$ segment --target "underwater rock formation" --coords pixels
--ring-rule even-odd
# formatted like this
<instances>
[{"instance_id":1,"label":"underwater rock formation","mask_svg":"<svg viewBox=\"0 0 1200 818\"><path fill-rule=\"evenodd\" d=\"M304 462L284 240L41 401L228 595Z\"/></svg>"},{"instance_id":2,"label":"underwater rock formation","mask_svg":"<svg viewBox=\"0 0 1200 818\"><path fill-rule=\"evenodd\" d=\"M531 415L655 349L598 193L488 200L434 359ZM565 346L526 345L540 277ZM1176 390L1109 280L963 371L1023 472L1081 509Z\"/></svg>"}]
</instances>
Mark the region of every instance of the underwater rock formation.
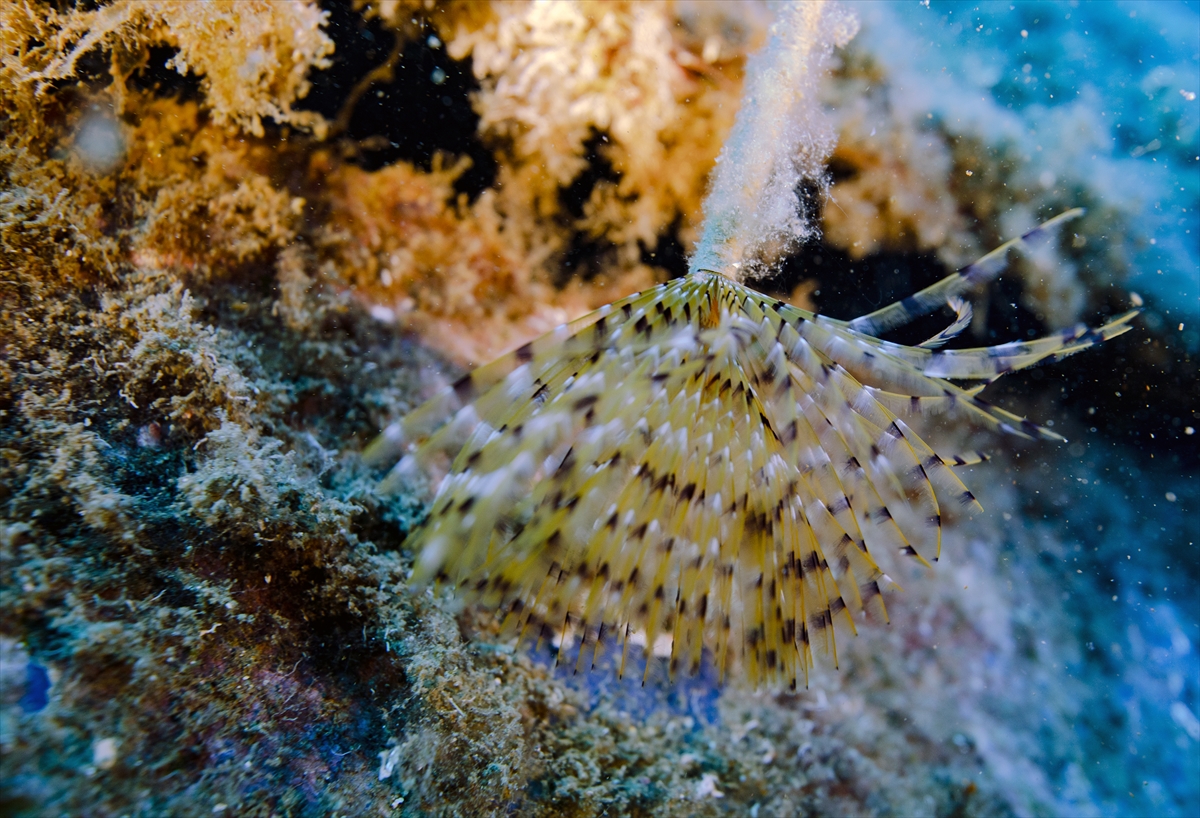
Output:
<instances>
[{"instance_id":1,"label":"underwater rock formation","mask_svg":"<svg viewBox=\"0 0 1200 818\"><path fill-rule=\"evenodd\" d=\"M555 675L552 652L513 651L487 613L408 588L405 536L425 514L417 494L382 498L359 453L379 429L479 362L588 309L681 273L697 235L706 180L741 98L745 58L765 39L770 13L747 4L291 3L39 3L0 3L0 765L0 811L16 815L411 814L1194 814L1200 804L1195 535L1196 323L1175 311L1176 290L1146 290L1146 321L1082 369L1039 368L999 393L999 404L1055 422L1067 446L999 444L979 431L945 429L950 439L996 454L978 495L988 514L948 530L938 571L904 576L890 626L863 628L801 696L764 696L702 676L638 689L603 675ZM863 27L822 91L840 133L822 242L801 246L766 285L847 318L926 285L984 249L1067 206L1087 205L1092 215L1055 254L1075 266L1060 284L1033 285L1029 270L990 289L979 335L1022 336L1123 307L1121 260L1155 252L1165 281L1186 273L1166 250L1197 234L1192 203L1166 199L1162 223L1098 183L980 119L960 131L946 107L1014 91L1009 76L937 99L898 93L936 80L885 33L931 42L956 22L935 3L890 26L860 8ZM1121 166L1189 188L1195 165L1158 167L1196 154L1194 58L1173 58L1138 77L1159 112L1146 118L1137 94L1122 95ZM1005 35L997 49L1024 94L1019 30L1041 38L1040 8L1001 5L970 22ZM1119 48L1112 27L1174 49L1144 6L1089 17L1100 51ZM1094 125L1118 86L1106 79L1072 111Z\"/></svg>"}]
</instances>

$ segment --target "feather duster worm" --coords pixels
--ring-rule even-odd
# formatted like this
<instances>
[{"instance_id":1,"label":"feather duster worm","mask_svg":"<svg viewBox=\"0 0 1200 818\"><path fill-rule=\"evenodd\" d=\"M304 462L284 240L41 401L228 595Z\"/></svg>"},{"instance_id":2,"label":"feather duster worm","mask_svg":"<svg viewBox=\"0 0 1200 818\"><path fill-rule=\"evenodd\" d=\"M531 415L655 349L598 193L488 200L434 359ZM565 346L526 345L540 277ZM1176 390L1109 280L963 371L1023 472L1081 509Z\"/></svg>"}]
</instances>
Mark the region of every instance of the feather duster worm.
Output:
<instances>
[{"instance_id":1,"label":"feather duster worm","mask_svg":"<svg viewBox=\"0 0 1200 818\"><path fill-rule=\"evenodd\" d=\"M926 564L940 554L943 501L977 509L978 503L952 470L985 457L936 454L905 420L953 410L1001 432L1032 438L1060 439L1056 434L982 400L978 391L1007 372L1067 356L1127 331L1135 309L1094 330L1081 326L1038 340L963 351L937 349L969 324L971 308L958 296L1001 272L1010 249L1043 241L1077 210L1062 214L913 296L849 322L814 314L761 294L704 268L602 308L476 370L384 432L366 453L375 462L401 457L389 482L444 454L451 459L424 526L412 538L415 582L445 581L504 614L505 626L523 636L560 638L560 658L579 635L574 667L592 666L605 644L616 644L623 674L631 641L644 646L643 682L656 647L668 656L668 670L697 669L707 648L722 677L739 665L751 683L794 688L808 677L815 650L836 660L835 621L853 632L860 611L887 620L882 592L888 580L871 554L897 551ZM915 348L872 337L948 304L958 313L952 326Z\"/></svg>"}]
</instances>

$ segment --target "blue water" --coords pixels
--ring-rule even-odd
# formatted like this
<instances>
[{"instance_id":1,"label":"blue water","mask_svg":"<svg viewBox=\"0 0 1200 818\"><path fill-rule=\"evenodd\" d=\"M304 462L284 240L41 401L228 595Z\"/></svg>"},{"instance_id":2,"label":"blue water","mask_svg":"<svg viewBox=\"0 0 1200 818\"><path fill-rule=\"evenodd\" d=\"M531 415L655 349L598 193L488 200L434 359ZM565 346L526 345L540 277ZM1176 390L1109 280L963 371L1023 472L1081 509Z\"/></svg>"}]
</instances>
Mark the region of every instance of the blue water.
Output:
<instances>
[{"instance_id":1,"label":"blue water","mask_svg":"<svg viewBox=\"0 0 1200 818\"><path fill-rule=\"evenodd\" d=\"M1200 5L1195 2L933 2L853 4L864 24L859 42L886 65L912 108L932 111L950 132L980 137L989 145L1014 144L1029 158L1033 177L1084 189L1125 214L1135 233L1128 286L1158 300L1171 320L1200 319Z\"/></svg>"}]
</instances>

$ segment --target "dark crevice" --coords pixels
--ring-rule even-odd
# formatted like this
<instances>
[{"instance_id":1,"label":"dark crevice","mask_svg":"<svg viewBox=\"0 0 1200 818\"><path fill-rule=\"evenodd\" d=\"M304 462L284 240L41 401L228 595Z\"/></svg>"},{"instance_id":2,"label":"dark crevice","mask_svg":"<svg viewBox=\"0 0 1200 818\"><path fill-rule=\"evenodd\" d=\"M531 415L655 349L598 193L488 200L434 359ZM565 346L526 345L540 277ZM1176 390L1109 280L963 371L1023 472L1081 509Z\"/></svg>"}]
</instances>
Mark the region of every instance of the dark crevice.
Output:
<instances>
[{"instance_id":1,"label":"dark crevice","mask_svg":"<svg viewBox=\"0 0 1200 818\"><path fill-rule=\"evenodd\" d=\"M818 285L813 298L821 313L840 319L851 319L871 312L903 298L935 282L947 274L947 270L933 253L880 252L855 260L844 250L819 241L807 243L781 264L773 275L755 283L756 287L772 293L788 295L804 281L815 279ZM945 327L947 320L943 314L920 319L889 334L888 339L902 343L919 343Z\"/></svg>"},{"instance_id":2,"label":"dark crevice","mask_svg":"<svg viewBox=\"0 0 1200 818\"><path fill-rule=\"evenodd\" d=\"M576 231L572 235L566 248L560 257L555 283L562 288L572 277L588 282L606 270L614 268L617 264L616 247L612 242L602 238L597 238L583 231Z\"/></svg>"},{"instance_id":3,"label":"dark crevice","mask_svg":"<svg viewBox=\"0 0 1200 818\"><path fill-rule=\"evenodd\" d=\"M606 132L594 130L583 145L586 167L567 185L559 189L558 198L562 213L558 220L566 228L584 218L586 205L597 185L602 182L617 183L621 177L603 151L603 147L610 140ZM574 230L567 246L559 258L558 271L555 281L560 287L573 277L587 281L616 265L616 245L607 239L582 230Z\"/></svg>"},{"instance_id":4,"label":"dark crevice","mask_svg":"<svg viewBox=\"0 0 1200 818\"><path fill-rule=\"evenodd\" d=\"M70 77L53 81L49 84L56 92L76 88L80 89L85 97L91 97L97 95L112 84L112 50L106 47L94 47L78 57L74 65L74 71Z\"/></svg>"},{"instance_id":5,"label":"dark crevice","mask_svg":"<svg viewBox=\"0 0 1200 818\"><path fill-rule=\"evenodd\" d=\"M79 12L83 13L94 12L98 10L106 4L103 0L52 0L48 5L60 14L68 14L72 12Z\"/></svg>"},{"instance_id":6,"label":"dark crevice","mask_svg":"<svg viewBox=\"0 0 1200 818\"><path fill-rule=\"evenodd\" d=\"M820 225L824 204L828 196L828 190L830 183L828 176L818 181L807 178L802 179L795 191L797 199L798 212L803 220L809 224Z\"/></svg>"},{"instance_id":7,"label":"dark crevice","mask_svg":"<svg viewBox=\"0 0 1200 818\"><path fill-rule=\"evenodd\" d=\"M665 269L669 278L673 279L685 276L688 270L688 258L686 250L679 236L681 223L678 218L667 229L656 237L656 244L652 247L641 246L641 259L642 263Z\"/></svg>"},{"instance_id":8,"label":"dark crevice","mask_svg":"<svg viewBox=\"0 0 1200 818\"><path fill-rule=\"evenodd\" d=\"M315 111L331 121L337 119L344 102L357 82L385 61L394 43L394 35L376 18L367 20L348 3L338 2L320 2L320 7L329 15L325 31L336 46L328 69L310 72L311 90L298 107Z\"/></svg>"},{"instance_id":9,"label":"dark crevice","mask_svg":"<svg viewBox=\"0 0 1200 818\"><path fill-rule=\"evenodd\" d=\"M828 164L828 169L831 186L844 182L851 181L859 176L860 170L858 166L846 160L835 155L830 160Z\"/></svg>"},{"instance_id":10,"label":"dark crevice","mask_svg":"<svg viewBox=\"0 0 1200 818\"><path fill-rule=\"evenodd\" d=\"M133 89L154 95L159 98L173 98L182 103L201 99L201 86L200 79L192 70L182 75L173 68L168 68L167 63L178 54L178 49L170 46L157 45L149 48L147 62L130 77L129 86Z\"/></svg>"},{"instance_id":11,"label":"dark crevice","mask_svg":"<svg viewBox=\"0 0 1200 818\"><path fill-rule=\"evenodd\" d=\"M559 191L559 202L564 212L574 219L581 219L584 215L584 208L597 184L603 181L618 183L621 177L602 150L602 146L608 143L609 139L607 133L594 130L584 144L584 158L587 163L586 168L577 175L570 184Z\"/></svg>"},{"instance_id":12,"label":"dark crevice","mask_svg":"<svg viewBox=\"0 0 1200 818\"><path fill-rule=\"evenodd\" d=\"M987 390L987 399L1019 411L1032 394L1056 396L1068 421L1085 434L1122 441L1137 448L1144 456L1191 468L1200 465L1200 447L1195 445L1200 429L1200 366L1184 347L1181 331L1158 315L1162 307L1148 299L1144 316L1135 320L1131 332L1059 362L1049 363L1006 375ZM786 297L802 281L815 279L818 285L812 296L821 314L849 320L873 311L931 285L951 272L931 253L880 252L854 260L843 250L818 241L808 243L782 263L773 276L753 283L757 289ZM1014 270L990 283L985 292L970 297L977 312L986 311L982 335L970 328L946 345L947 349L986 346L1041 337L1053 333L1042 317L1025 306L1022 280ZM915 345L945 328L954 318L950 310L945 308L885 334L886 340ZM1095 327L1128 309L1128 297L1117 287L1101 296L1083 321Z\"/></svg>"},{"instance_id":13,"label":"dark crevice","mask_svg":"<svg viewBox=\"0 0 1200 818\"><path fill-rule=\"evenodd\" d=\"M1133 445L1144 455L1177 467L1193 469L1200 466L1200 446L1196 446L1200 427L1200 367L1195 357L1187 353L1182 336L1173 326L1155 323L1154 316L1162 306L1147 298L1144 314L1133 321L1132 331L1064 361L1007 376L993 388L994 394L1018 397L1034 389L1051 392L1061 391L1064 407L1079 424L1083 442L1105 438ZM1114 287L1104 308L1086 316L1084 321L1093 327L1128 309L1128 296Z\"/></svg>"},{"instance_id":14,"label":"dark crevice","mask_svg":"<svg viewBox=\"0 0 1200 818\"><path fill-rule=\"evenodd\" d=\"M469 156L472 165L456 180L454 189L472 199L494 184L498 164L478 135L478 117L471 105L471 96L478 88L468 61L452 61L429 24L423 22L416 38L403 44L393 67L391 81L376 81L367 86L345 119L343 134L353 162L370 171L398 161L407 161L426 171L432 169L434 155ZM297 107L316 111L335 122L363 78L387 61L395 45L395 36L376 19L366 20L348 4L323 2L322 6L330 15L326 31L336 44L331 68L311 73L312 91Z\"/></svg>"}]
</instances>

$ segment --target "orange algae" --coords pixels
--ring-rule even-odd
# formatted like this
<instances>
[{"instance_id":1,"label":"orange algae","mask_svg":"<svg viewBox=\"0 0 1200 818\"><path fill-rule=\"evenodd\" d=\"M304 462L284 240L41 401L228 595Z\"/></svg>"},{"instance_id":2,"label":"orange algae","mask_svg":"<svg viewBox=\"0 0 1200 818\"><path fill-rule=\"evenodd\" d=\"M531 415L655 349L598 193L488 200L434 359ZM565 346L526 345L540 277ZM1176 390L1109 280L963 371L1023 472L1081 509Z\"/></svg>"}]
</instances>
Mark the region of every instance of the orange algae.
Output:
<instances>
[{"instance_id":1,"label":"orange algae","mask_svg":"<svg viewBox=\"0 0 1200 818\"><path fill-rule=\"evenodd\" d=\"M660 4L584 4L449 5L438 10L447 52L456 59L469 59L480 88L473 96L480 138L493 149L499 165L495 182L472 203L450 191L465 165L440 160L427 172L401 162L375 172L344 168L331 176L331 223L321 243L359 292L462 362L476 363L605 302L665 277L655 251L664 240L692 243L707 173L733 118L745 51L756 35L753 21L732 21L727 8L702 6L689 17ZM379 4L368 7L390 26L403 32L413 11L409 5ZM569 279L576 246L595 246L591 282ZM427 236L394 227L392 217L429 228Z\"/></svg>"},{"instance_id":2,"label":"orange algae","mask_svg":"<svg viewBox=\"0 0 1200 818\"><path fill-rule=\"evenodd\" d=\"M742 60L755 35L755 8L747 7L747 18L734 22L734 9L717 5L695 9L691 18L662 3L513 4L483 21L468 18L454 28L447 47L455 58L469 57L482 87L477 99L481 132L499 147L503 160L499 189L509 211L526 211L545 221L562 213L559 191L587 169L586 145L599 133L598 151L618 178L602 180L591 190L575 223L583 232L615 243L621 267L637 259L640 246L653 246L661 232L679 219L687 241L698 223L708 170L731 126L740 90ZM705 26L724 34L698 35Z\"/></svg>"},{"instance_id":3,"label":"orange algae","mask_svg":"<svg viewBox=\"0 0 1200 818\"><path fill-rule=\"evenodd\" d=\"M308 92L307 72L325 65L334 45L321 29L323 15L314 2L275 3L264 0L218 0L204 4L132 0L116 0L92 10L60 11L42 8L29 0L9 4L0 21L4 23L1 47L14 58L6 71L6 82L42 95L53 84L75 78L80 58L98 48L109 48L118 109L123 108L124 81L144 59L144 49L151 45L170 45L179 50L166 67L182 74L193 72L200 76L209 110L216 124L236 126L256 136L263 136L262 117L304 128L324 128L321 117L292 107Z\"/></svg>"}]
</instances>

